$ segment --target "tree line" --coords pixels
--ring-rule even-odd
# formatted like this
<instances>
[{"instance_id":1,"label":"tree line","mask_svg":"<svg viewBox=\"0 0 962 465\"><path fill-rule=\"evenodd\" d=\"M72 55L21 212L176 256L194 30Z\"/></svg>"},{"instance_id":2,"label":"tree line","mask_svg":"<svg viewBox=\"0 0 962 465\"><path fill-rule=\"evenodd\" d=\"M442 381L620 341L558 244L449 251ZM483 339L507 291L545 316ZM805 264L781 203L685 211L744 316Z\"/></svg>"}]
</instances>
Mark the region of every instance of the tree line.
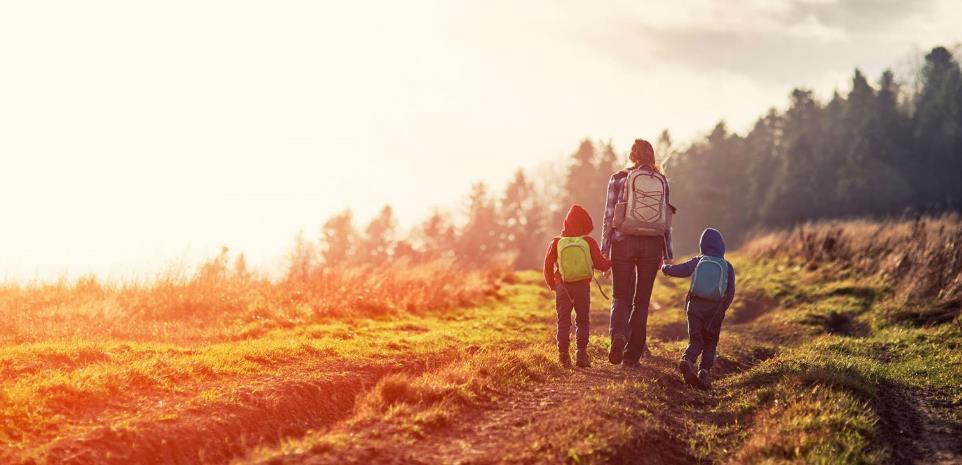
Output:
<instances>
[{"instance_id":1,"label":"tree line","mask_svg":"<svg viewBox=\"0 0 962 465\"><path fill-rule=\"evenodd\" d=\"M675 223L682 246L691 249L691 232L707 224L715 225L736 243L754 230L786 227L806 220L852 217L880 217L962 210L962 70L950 51L938 46L926 54L915 89L904 89L887 69L873 86L862 72L855 69L847 95L836 92L826 104L816 100L810 90L793 89L788 108L782 112L772 109L757 120L745 136L730 132L722 121L706 137L690 146L669 161L667 169L672 182L672 199L681 209Z\"/></svg>"},{"instance_id":2,"label":"tree line","mask_svg":"<svg viewBox=\"0 0 962 465\"><path fill-rule=\"evenodd\" d=\"M880 217L962 210L962 70L957 59L945 47L936 47L927 53L915 86L909 90L887 69L874 85L856 68L850 90L844 95L836 91L827 103L819 102L810 89L793 89L787 110L769 109L744 136L730 131L722 120L704 137L684 147L677 147L666 129L654 141L658 159L668 159L666 170L671 183L671 202L680 210L674 219L675 248L680 254L695 251L698 231L709 225L720 229L734 246L755 230L785 227L806 220L863 216ZM627 156L607 142L583 140L561 169L531 174L519 169L502 193L493 193L483 181L472 186L461 221L442 211L435 211L405 235L400 234L390 206L386 206L363 228L356 227L349 209L326 220L318 245L298 239L291 271L314 263L333 266L383 263L385 259L418 261L449 259L475 266L496 260L519 269L537 268L550 238L558 233L563 217L572 202L587 207L596 222L594 235L599 238L608 176L625 166Z\"/></svg>"}]
</instances>

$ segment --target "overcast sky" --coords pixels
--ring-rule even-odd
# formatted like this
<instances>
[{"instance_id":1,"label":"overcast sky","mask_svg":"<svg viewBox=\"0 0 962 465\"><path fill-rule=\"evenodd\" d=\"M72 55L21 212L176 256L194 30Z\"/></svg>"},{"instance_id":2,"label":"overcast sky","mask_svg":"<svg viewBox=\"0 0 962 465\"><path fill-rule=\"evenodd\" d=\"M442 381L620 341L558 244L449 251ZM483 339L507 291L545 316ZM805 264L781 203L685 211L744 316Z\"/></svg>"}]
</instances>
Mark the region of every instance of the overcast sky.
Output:
<instances>
[{"instance_id":1,"label":"overcast sky","mask_svg":"<svg viewBox=\"0 0 962 465\"><path fill-rule=\"evenodd\" d=\"M722 118L741 131L770 106L782 106L792 86L809 86L825 99L835 89L845 90L855 65L875 79L886 66L906 73L927 47L961 41L962 2L925 0L891 1L673 1L669 2L491 1L322 2L318 1L37 1L0 3L0 208L0 279L46 279L91 273L114 277L146 276L173 263L192 265L226 245L262 267L276 267L299 230L314 239L325 217L351 206L361 221L391 202L404 224L413 224L434 206L458 208L471 183L481 179L499 188L518 166L531 167L570 153L584 136L612 141L623 152L635 137L653 138L666 127L681 141L692 140Z\"/></svg>"}]
</instances>

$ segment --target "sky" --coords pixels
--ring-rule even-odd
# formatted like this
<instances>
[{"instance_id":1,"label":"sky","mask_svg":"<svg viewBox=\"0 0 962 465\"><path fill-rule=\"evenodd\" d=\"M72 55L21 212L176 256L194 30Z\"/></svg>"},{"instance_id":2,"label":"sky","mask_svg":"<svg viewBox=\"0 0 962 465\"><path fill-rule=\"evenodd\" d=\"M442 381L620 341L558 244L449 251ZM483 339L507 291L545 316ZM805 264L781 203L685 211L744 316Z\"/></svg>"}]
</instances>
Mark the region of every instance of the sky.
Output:
<instances>
[{"instance_id":1,"label":"sky","mask_svg":"<svg viewBox=\"0 0 962 465\"><path fill-rule=\"evenodd\" d=\"M315 240L324 218L350 207L360 224L389 202L403 226L413 225L433 208L460 209L472 182L484 181L500 189L518 167L529 168L562 160L586 137L612 142L623 153L637 136L652 139L665 127L683 144L705 134L720 119L739 132L770 107L782 107L792 86L809 87L825 99L836 89L844 92L856 65L873 78L890 66L906 80L926 49L961 42L962 1L914 0L589 2L560 0L502 1L208 1L36 1L0 4L0 281L47 280L93 274L110 279L138 279L174 267L189 267L227 247L264 271L278 270L298 231Z\"/></svg>"}]
</instances>

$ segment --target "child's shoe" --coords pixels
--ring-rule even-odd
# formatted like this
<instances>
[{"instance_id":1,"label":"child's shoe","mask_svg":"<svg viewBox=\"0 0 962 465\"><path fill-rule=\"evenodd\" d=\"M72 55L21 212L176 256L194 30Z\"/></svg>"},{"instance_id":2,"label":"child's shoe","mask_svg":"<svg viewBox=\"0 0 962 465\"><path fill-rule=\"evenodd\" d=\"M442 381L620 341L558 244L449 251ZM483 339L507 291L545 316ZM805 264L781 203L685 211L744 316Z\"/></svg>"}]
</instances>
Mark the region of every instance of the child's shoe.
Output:
<instances>
[{"instance_id":1,"label":"child's shoe","mask_svg":"<svg viewBox=\"0 0 962 465\"><path fill-rule=\"evenodd\" d=\"M709 371L705 369L701 369L698 373L697 378L699 385L704 389L710 389L711 385L711 375Z\"/></svg>"},{"instance_id":2,"label":"child's shoe","mask_svg":"<svg viewBox=\"0 0 962 465\"><path fill-rule=\"evenodd\" d=\"M571 365L571 360L569 352L566 350L559 350L559 361L562 366L566 367L570 367Z\"/></svg>"},{"instance_id":3,"label":"child's shoe","mask_svg":"<svg viewBox=\"0 0 962 465\"><path fill-rule=\"evenodd\" d=\"M681 359L678 364L678 368L680 372L683 376L686 383L694 386L698 385L699 381L692 363L685 359Z\"/></svg>"},{"instance_id":4,"label":"child's shoe","mask_svg":"<svg viewBox=\"0 0 962 465\"><path fill-rule=\"evenodd\" d=\"M624 335L617 334L612 337L611 346L608 357L610 363L616 365L622 363L624 355L624 348L626 343L626 339Z\"/></svg>"},{"instance_id":5,"label":"child's shoe","mask_svg":"<svg viewBox=\"0 0 962 465\"><path fill-rule=\"evenodd\" d=\"M588 354L586 349L578 349L576 356L576 366L584 368L590 367L590 358Z\"/></svg>"}]
</instances>

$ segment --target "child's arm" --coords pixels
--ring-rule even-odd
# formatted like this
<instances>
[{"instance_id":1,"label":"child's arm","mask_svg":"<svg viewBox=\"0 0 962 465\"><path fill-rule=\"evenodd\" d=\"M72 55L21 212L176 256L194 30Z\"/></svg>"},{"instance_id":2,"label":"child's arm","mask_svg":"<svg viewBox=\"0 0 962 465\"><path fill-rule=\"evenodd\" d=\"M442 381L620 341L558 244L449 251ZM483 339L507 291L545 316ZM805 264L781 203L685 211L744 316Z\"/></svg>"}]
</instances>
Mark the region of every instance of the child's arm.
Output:
<instances>
[{"instance_id":1,"label":"child's arm","mask_svg":"<svg viewBox=\"0 0 962 465\"><path fill-rule=\"evenodd\" d=\"M549 245L544 261L543 270L543 274L545 282L549 289L554 290L555 288L555 282L554 271L557 258L557 244L558 240L556 237Z\"/></svg>"},{"instance_id":2,"label":"child's arm","mask_svg":"<svg viewBox=\"0 0 962 465\"><path fill-rule=\"evenodd\" d=\"M594 238L589 236L584 238L589 245L593 266L593 267L598 270L603 272L609 270L611 266L610 262L602 253L597 243Z\"/></svg>"},{"instance_id":3,"label":"child's arm","mask_svg":"<svg viewBox=\"0 0 962 465\"><path fill-rule=\"evenodd\" d=\"M661 269L665 275L675 277L690 277L694 271L700 257L696 256L684 263L676 265L664 264Z\"/></svg>"},{"instance_id":4,"label":"child's arm","mask_svg":"<svg viewBox=\"0 0 962 465\"><path fill-rule=\"evenodd\" d=\"M729 279L728 286L723 302L724 304L723 308L728 309L732 303L735 295L736 289L736 283L735 272L733 266L728 262Z\"/></svg>"}]
</instances>

